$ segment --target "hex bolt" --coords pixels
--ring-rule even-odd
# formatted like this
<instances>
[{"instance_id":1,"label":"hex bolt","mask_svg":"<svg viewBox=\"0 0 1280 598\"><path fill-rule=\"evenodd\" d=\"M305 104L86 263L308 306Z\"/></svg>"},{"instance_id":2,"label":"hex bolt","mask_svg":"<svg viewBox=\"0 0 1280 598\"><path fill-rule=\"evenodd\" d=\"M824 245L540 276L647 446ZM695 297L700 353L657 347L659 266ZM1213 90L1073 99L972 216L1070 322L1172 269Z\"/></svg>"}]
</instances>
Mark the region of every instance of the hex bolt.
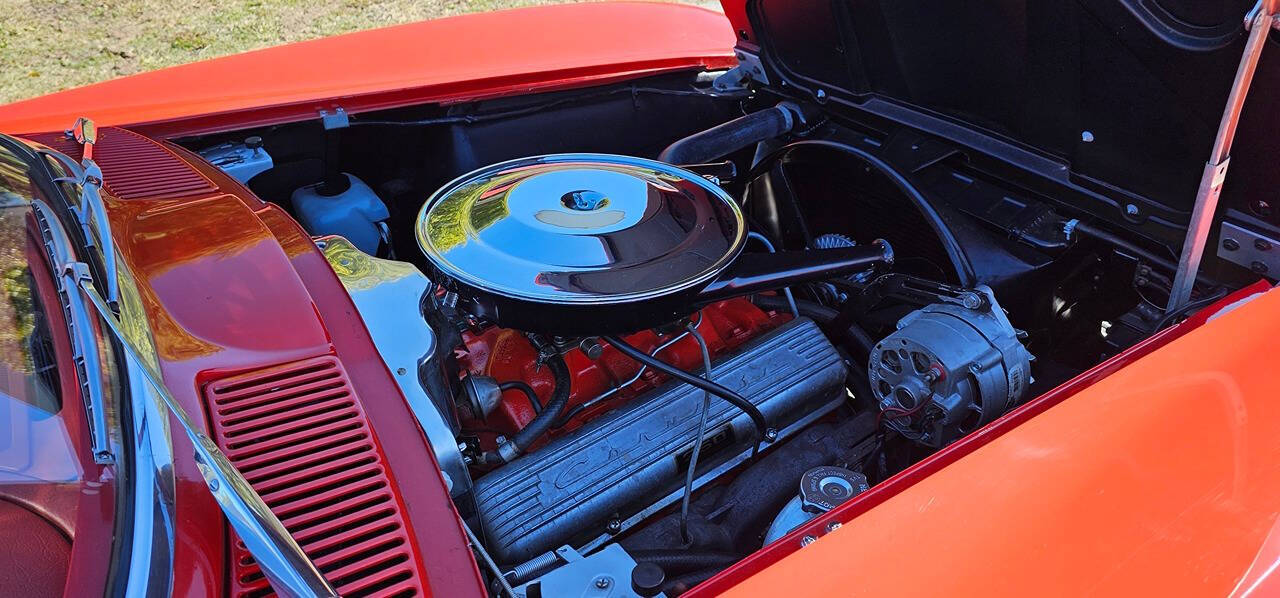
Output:
<instances>
[{"instance_id":1,"label":"hex bolt","mask_svg":"<svg viewBox=\"0 0 1280 598\"><path fill-rule=\"evenodd\" d=\"M1252 271L1258 274L1266 274L1269 269L1268 265L1260 261L1253 261L1250 266Z\"/></svg>"},{"instance_id":2,"label":"hex bolt","mask_svg":"<svg viewBox=\"0 0 1280 598\"><path fill-rule=\"evenodd\" d=\"M826 531L829 533L834 531L842 527L842 523L833 521L829 523L826 527Z\"/></svg>"},{"instance_id":3,"label":"hex bolt","mask_svg":"<svg viewBox=\"0 0 1280 598\"><path fill-rule=\"evenodd\" d=\"M801 540L801 546L807 546L811 544L816 541L817 537L810 535L804 535Z\"/></svg>"},{"instance_id":4,"label":"hex bolt","mask_svg":"<svg viewBox=\"0 0 1280 598\"><path fill-rule=\"evenodd\" d=\"M612 518L607 522L606 527L606 531L611 534L616 534L620 532L622 527L621 519L616 518Z\"/></svg>"},{"instance_id":5,"label":"hex bolt","mask_svg":"<svg viewBox=\"0 0 1280 598\"><path fill-rule=\"evenodd\" d=\"M1140 212L1138 207L1134 204L1127 204L1125 207L1125 213L1129 216L1134 217L1138 216Z\"/></svg>"},{"instance_id":6,"label":"hex bolt","mask_svg":"<svg viewBox=\"0 0 1280 598\"><path fill-rule=\"evenodd\" d=\"M1273 246L1272 243L1264 239L1254 239L1254 246L1257 250L1262 251L1267 251L1271 250Z\"/></svg>"},{"instance_id":7,"label":"hex bolt","mask_svg":"<svg viewBox=\"0 0 1280 598\"><path fill-rule=\"evenodd\" d=\"M1239 242L1231 238L1227 238L1222 241L1222 246L1225 250L1230 251L1234 251L1239 250L1240 246Z\"/></svg>"},{"instance_id":8,"label":"hex bolt","mask_svg":"<svg viewBox=\"0 0 1280 598\"><path fill-rule=\"evenodd\" d=\"M827 100L827 92L823 89L818 89L815 93L815 98L818 102L823 103Z\"/></svg>"}]
</instances>

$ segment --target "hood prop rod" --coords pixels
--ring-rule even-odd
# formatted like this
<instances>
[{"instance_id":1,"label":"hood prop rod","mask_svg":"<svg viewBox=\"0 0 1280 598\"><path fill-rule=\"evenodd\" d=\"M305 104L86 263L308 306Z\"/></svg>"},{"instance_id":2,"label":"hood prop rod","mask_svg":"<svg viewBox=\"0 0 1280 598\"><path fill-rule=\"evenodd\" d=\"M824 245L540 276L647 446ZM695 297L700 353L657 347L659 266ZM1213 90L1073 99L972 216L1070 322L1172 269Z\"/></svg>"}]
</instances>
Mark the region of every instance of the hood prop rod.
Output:
<instances>
[{"instance_id":1,"label":"hood prop rod","mask_svg":"<svg viewBox=\"0 0 1280 598\"><path fill-rule=\"evenodd\" d=\"M1249 31L1249 36L1230 91L1209 159L1204 168L1166 309L1166 315L1177 314L1190 303L1191 293L1201 262L1230 159L1230 152L1243 106L1261 54L1270 30L1279 23L1275 20L1280 5L1280 0L1259 0L1258 4L1246 15L1245 26Z\"/></svg>"}]
</instances>

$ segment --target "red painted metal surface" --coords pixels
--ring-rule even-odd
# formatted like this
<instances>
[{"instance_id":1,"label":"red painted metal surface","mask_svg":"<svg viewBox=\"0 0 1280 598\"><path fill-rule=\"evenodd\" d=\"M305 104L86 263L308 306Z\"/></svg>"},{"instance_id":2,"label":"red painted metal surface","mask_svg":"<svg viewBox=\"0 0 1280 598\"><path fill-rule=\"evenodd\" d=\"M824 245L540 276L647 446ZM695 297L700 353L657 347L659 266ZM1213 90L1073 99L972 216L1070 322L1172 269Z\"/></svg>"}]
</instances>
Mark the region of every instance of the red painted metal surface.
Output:
<instances>
[{"instance_id":1,"label":"red painted metal surface","mask_svg":"<svg viewBox=\"0 0 1280 598\"><path fill-rule=\"evenodd\" d=\"M522 381L532 386L543 404L549 401L553 388L552 376L547 367L539 366L537 351L520 331L491 327L478 333L464 334L465 351L457 355L460 369L493 377L500 382ZM743 297L715 303L703 309L699 332L704 336L713 358L740 345L788 320L789 316L765 312ZM571 395L566 410L572 409L631 379L640 366L604 342L600 359L591 360L579 349L572 349L564 355L571 374ZM504 392L499 405L484 422L471 418L463 426L478 432L482 448L495 449L494 439L498 434L512 436L534 419L535 413L527 397L517 389ZM549 432L548 439L572 431L598 414L608 411L667 380L666 376L647 369L639 380L624 387L612 397L579 413L563 427ZM701 351L694 339L686 337L660 352L657 357L685 371L702 369ZM627 342L648 353L680 332L659 336L650 330L627 336Z\"/></svg>"},{"instance_id":2,"label":"red painted metal surface","mask_svg":"<svg viewBox=\"0 0 1280 598\"><path fill-rule=\"evenodd\" d=\"M166 137L316 118L318 110L340 105L351 113L429 102L466 101L484 97L596 84L632 77L693 68L724 68L732 65L733 35L723 15L699 7L637 2L548 6L446 18L299 43L150 72L0 106L0 131L15 133L60 132L80 116L92 117L99 125L142 125L138 132Z\"/></svg>"},{"instance_id":3,"label":"red painted metal surface","mask_svg":"<svg viewBox=\"0 0 1280 598\"><path fill-rule=\"evenodd\" d=\"M102 168L106 190L117 198L126 200L165 197L182 197L208 194L217 190L210 180L192 168L163 145L131 131L115 127L103 127L98 130L98 140L94 148L93 160ZM82 155L82 146L59 132L29 136L29 138L54 148L78 161Z\"/></svg>"},{"instance_id":4,"label":"red painted metal surface","mask_svg":"<svg viewBox=\"0 0 1280 598\"><path fill-rule=\"evenodd\" d=\"M407 529L402 502L378 442L340 362L332 357L319 357L225 378L210 383L205 389L216 442L245 477L342 596L422 596L425 576L418 563L413 534ZM268 583L241 542L236 541L232 556L231 593L236 596L261 596L270 591Z\"/></svg>"},{"instance_id":5,"label":"red painted metal surface","mask_svg":"<svg viewBox=\"0 0 1280 598\"><path fill-rule=\"evenodd\" d=\"M301 227L277 208L265 205L240 184L206 163L192 162L192 166L215 187L210 193L183 197L164 196L124 201L104 192L121 263L132 284L121 285L145 311L161 373L176 399L201 422L206 409L202 388L206 383L241 373L312 358L334 356L342 363L356 398L373 428L378 430L389 476L397 481L413 542L430 594L446 596L482 595L482 583L438 468L424 438L337 277ZM174 595L219 596L229 593L229 531L194 462L190 443L181 435L173 435L177 513L175 528ZM167 146L177 157L190 156L183 149ZM98 544L97 567L106 567Z\"/></svg>"},{"instance_id":6,"label":"red painted metal surface","mask_svg":"<svg viewBox=\"0 0 1280 598\"><path fill-rule=\"evenodd\" d=\"M828 533L828 527L833 523L848 525L858 517L912 488L1038 416L1147 356L1203 325L1212 314L1239 299L1268 290L1270 285L1261 281L1231 295L1180 324L1172 326L1025 404L980 430L954 443L827 513L798 528L783 538L765 547L685 595L697 598L724 593L802 549L799 540L806 535L820 537ZM898 544L877 547L888 554L913 554L912 563L924 563L924 552L946 547L936 542L920 545L918 535L898 534L895 540ZM839 578L855 583L858 577L845 570L832 570L813 567L811 573L816 579ZM1178 430L1166 429L1161 432L1168 438L1176 438ZM998 570L1004 570L1009 563L1002 563ZM1106 413L1097 413L1098 418L1108 417ZM989 471L982 475L999 475ZM851 594L854 588L845 586ZM999 542L998 534L992 541Z\"/></svg>"}]
</instances>

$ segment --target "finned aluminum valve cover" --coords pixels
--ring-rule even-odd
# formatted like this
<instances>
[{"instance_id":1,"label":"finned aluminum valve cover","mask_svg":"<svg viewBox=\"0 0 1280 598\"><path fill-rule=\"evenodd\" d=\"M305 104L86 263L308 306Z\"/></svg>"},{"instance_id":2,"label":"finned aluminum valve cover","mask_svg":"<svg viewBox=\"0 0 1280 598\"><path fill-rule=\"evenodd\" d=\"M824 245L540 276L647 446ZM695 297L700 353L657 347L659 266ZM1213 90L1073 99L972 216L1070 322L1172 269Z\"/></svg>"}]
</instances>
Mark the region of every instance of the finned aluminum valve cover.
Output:
<instances>
[{"instance_id":1,"label":"finned aluminum valve cover","mask_svg":"<svg viewBox=\"0 0 1280 598\"><path fill-rule=\"evenodd\" d=\"M566 544L580 546L621 530L678 498L696 435L704 392L686 384L671 383L587 424L570 436L564 437L481 478L474 487L481 527L494 557L505 564L518 563ZM800 318L752 341L745 349L713 366L715 381L738 392L758 406L768 422L785 436L835 408L843 400L846 369L840 355L811 320ZM708 417L708 427L699 460L697 486L749 456L756 432L749 416L725 401L713 396ZM620 524L606 529L615 517Z\"/></svg>"}]
</instances>

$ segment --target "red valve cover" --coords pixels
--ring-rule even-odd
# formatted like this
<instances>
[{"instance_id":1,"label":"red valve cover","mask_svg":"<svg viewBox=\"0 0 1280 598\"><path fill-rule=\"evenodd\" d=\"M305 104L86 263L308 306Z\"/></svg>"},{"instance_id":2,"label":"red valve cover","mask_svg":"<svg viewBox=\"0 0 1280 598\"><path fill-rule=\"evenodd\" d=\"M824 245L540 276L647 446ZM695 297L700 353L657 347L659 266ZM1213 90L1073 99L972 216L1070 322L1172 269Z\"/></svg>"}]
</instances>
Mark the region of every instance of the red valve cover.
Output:
<instances>
[{"instance_id":1,"label":"red valve cover","mask_svg":"<svg viewBox=\"0 0 1280 598\"><path fill-rule=\"evenodd\" d=\"M522 333L515 330L492 327L476 333L463 333L464 348L457 357L461 371L490 376L501 382L522 381L531 385L544 405L551 397L553 382L550 370L537 364L537 351ZM764 311L743 297L714 303L703 309L698 330L706 340L712 359L789 320L791 315ZM602 341L603 351L599 359L591 360L577 347L564 354L571 375L571 392L566 412L631 379L641 367L637 363ZM483 449L494 449L496 435L512 436L534 418L535 413L526 396L516 389L503 392L499 406L483 421L463 415L463 429L478 435ZM575 429L592 418L664 382L668 377L647 369L638 380L573 417L564 427L549 431L548 439ZM659 352L657 358L685 370L702 370L701 350L693 338L686 337ZM680 332L659 335L650 330L626 336L627 342L648 353Z\"/></svg>"}]
</instances>

